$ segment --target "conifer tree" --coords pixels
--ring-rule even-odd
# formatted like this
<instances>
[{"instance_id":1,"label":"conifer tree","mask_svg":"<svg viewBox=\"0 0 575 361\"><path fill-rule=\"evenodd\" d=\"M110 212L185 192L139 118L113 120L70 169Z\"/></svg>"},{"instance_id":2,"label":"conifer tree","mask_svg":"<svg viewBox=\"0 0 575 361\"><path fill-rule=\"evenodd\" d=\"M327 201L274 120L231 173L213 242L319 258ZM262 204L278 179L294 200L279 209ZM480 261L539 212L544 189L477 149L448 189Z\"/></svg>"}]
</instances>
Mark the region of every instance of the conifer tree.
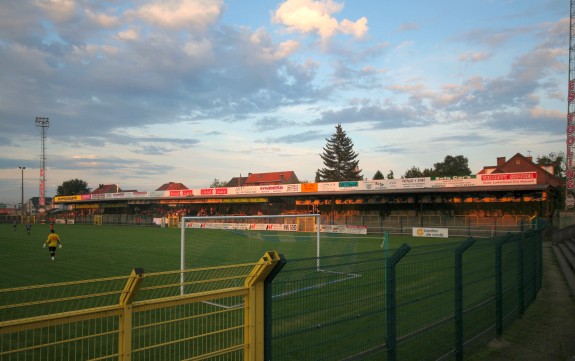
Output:
<instances>
[{"instance_id":1,"label":"conifer tree","mask_svg":"<svg viewBox=\"0 0 575 361\"><path fill-rule=\"evenodd\" d=\"M377 170L373 177L371 178L374 180L380 180L385 178L383 174L380 170Z\"/></svg>"},{"instance_id":2,"label":"conifer tree","mask_svg":"<svg viewBox=\"0 0 575 361\"><path fill-rule=\"evenodd\" d=\"M322 159L325 167L317 171L320 179L324 182L345 181L362 180L361 170L358 166L359 160L357 160L358 155L353 149L354 144L351 139L347 136L345 131L342 128L340 123L336 127L336 132L328 139L326 139L327 143L323 148L323 153L319 155Z\"/></svg>"}]
</instances>

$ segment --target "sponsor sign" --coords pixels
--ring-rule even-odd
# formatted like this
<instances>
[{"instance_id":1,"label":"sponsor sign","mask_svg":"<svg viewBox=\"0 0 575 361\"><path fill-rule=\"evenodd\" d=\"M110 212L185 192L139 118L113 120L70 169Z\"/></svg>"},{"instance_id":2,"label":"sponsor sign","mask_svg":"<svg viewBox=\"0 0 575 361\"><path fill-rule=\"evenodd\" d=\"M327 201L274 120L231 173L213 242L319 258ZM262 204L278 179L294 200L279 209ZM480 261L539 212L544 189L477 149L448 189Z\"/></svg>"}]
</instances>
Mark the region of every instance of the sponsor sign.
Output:
<instances>
[{"instance_id":1,"label":"sponsor sign","mask_svg":"<svg viewBox=\"0 0 575 361\"><path fill-rule=\"evenodd\" d=\"M319 192L334 191L337 189L338 185L338 183L332 182L328 182L326 183L318 183L318 190Z\"/></svg>"},{"instance_id":2,"label":"sponsor sign","mask_svg":"<svg viewBox=\"0 0 575 361\"><path fill-rule=\"evenodd\" d=\"M537 184L537 172L522 172L520 173L511 173L489 174L482 174L479 180L478 184L482 186L497 185L507 185L530 184Z\"/></svg>"},{"instance_id":3,"label":"sponsor sign","mask_svg":"<svg viewBox=\"0 0 575 361\"><path fill-rule=\"evenodd\" d=\"M405 189L424 188L428 187L430 182L430 178L403 178L398 180L398 188Z\"/></svg>"},{"instance_id":4,"label":"sponsor sign","mask_svg":"<svg viewBox=\"0 0 575 361\"><path fill-rule=\"evenodd\" d=\"M364 189L363 185L363 181L346 181L344 182L340 182L339 181L337 190L340 191L362 190Z\"/></svg>"},{"instance_id":5,"label":"sponsor sign","mask_svg":"<svg viewBox=\"0 0 575 361\"><path fill-rule=\"evenodd\" d=\"M187 189L185 190L170 190L169 192L169 196L172 197L179 197L183 196L184 197L193 196L193 190L191 189Z\"/></svg>"},{"instance_id":6,"label":"sponsor sign","mask_svg":"<svg viewBox=\"0 0 575 361\"><path fill-rule=\"evenodd\" d=\"M152 192L148 192L149 197L162 197L166 195L164 194L168 192L163 191L150 191Z\"/></svg>"},{"instance_id":7,"label":"sponsor sign","mask_svg":"<svg viewBox=\"0 0 575 361\"><path fill-rule=\"evenodd\" d=\"M82 200L82 196L80 195L75 195L71 196L58 196L54 197L54 200L57 202L65 202L78 201Z\"/></svg>"},{"instance_id":8,"label":"sponsor sign","mask_svg":"<svg viewBox=\"0 0 575 361\"><path fill-rule=\"evenodd\" d=\"M212 229L235 230L250 230L254 231L257 230L280 231L297 231L297 224L259 224L237 223L216 223L194 222L186 222L185 225L186 228L197 228Z\"/></svg>"},{"instance_id":9,"label":"sponsor sign","mask_svg":"<svg viewBox=\"0 0 575 361\"><path fill-rule=\"evenodd\" d=\"M254 194L258 193L258 187L254 186L246 186L244 187L235 187L235 194Z\"/></svg>"},{"instance_id":10,"label":"sponsor sign","mask_svg":"<svg viewBox=\"0 0 575 361\"><path fill-rule=\"evenodd\" d=\"M337 225L321 225L320 228L320 232L334 233L347 234L367 234L367 227L363 226L359 226Z\"/></svg>"},{"instance_id":11,"label":"sponsor sign","mask_svg":"<svg viewBox=\"0 0 575 361\"><path fill-rule=\"evenodd\" d=\"M476 175L471 175L467 176L463 176L443 177L430 177L430 186L433 188L456 187L466 187L477 186L478 183Z\"/></svg>"},{"instance_id":12,"label":"sponsor sign","mask_svg":"<svg viewBox=\"0 0 575 361\"><path fill-rule=\"evenodd\" d=\"M256 193L284 193L284 186L282 185L268 185L264 186L259 186L259 192Z\"/></svg>"},{"instance_id":13,"label":"sponsor sign","mask_svg":"<svg viewBox=\"0 0 575 361\"><path fill-rule=\"evenodd\" d=\"M392 180L378 180L366 181L364 182L364 186L366 190L381 190L392 189L396 188L396 180L394 179Z\"/></svg>"},{"instance_id":14,"label":"sponsor sign","mask_svg":"<svg viewBox=\"0 0 575 361\"><path fill-rule=\"evenodd\" d=\"M301 190L300 184L288 184L284 186L285 188L285 192L300 192Z\"/></svg>"},{"instance_id":15,"label":"sponsor sign","mask_svg":"<svg viewBox=\"0 0 575 361\"><path fill-rule=\"evenodd\" d=\"M412 236L417 237L442 238L448 238L448 228L433 228L417 227L413 227L412 230Z\"/></svg>"},{"instance_id":16,"label":"sponsor sign","mask_svg":"<svg viewBox=\"0 0 575 361\"><path fill-rule=\"evenodd\" d=\"M305 183L300 185L301 187L301 192L305 193L310 192L317 192L318 190L318 183Z\"/></svg>"}]
</instances>

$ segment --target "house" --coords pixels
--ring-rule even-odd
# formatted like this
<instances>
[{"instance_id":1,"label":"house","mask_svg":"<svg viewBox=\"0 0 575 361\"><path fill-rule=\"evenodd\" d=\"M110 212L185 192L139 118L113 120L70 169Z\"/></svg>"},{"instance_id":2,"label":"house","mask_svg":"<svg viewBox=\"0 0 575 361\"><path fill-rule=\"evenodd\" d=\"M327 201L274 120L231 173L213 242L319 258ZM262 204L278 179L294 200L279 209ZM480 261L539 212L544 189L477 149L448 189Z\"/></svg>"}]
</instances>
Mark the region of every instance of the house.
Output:
<instances>
[{"instance_id":1,"label":"house","mask_svg":"<svg viewBox=\"0 0 575 361\"><path fill-rule=\"evenodd\" d=\"M498 157L496 166L484 166L482 170L477 173L478 175L482 174L503 173L537 172L537 184L544 185L548 185L555 188L560 187L563 185L562 181L557 177L553 175L554 171L553 165L541 165L534 163L531 156L524 156L518 152L508 160L504 157Z\"/></svg>"},{"instance_id":2,"label":"house","mask_svg":"<svg viewBox=\"0 0 575 361\"><path fill-rule=\"evenodd\" d=\"M276 185L283 184L298 184L299 180L293 171L283 171L281 172L257 173L249 173L247 178L242 186Z\"/></svg>"},{"instance_id":3,"label":"house","mask_svg":"<svg viewBox=\"0 0 575 361\"><path fill-rule=\"evenodd\" d=\"M156 191L161 191L180 190L185 190L189 188L187 187L181 183L169 182L168 182L159 187Z\"/></svg>"},{"instance_id":4,"label":"house","mask_svg":"<svg viewBox=\"0 0 575 361\"><path fill-rule=\"evenodd\" d=\"M224 186L227 187L240 187L244 186L246 181L247 181L248 177L242 177L240 174L240 177L234 177Z\"/></svg>"},{"instance_id":5,"label":"house","mask_svg":"<svg viewBox=\"0 0 575 361\"><path fill-rule=\"evenodd\" d=\"M40 197L33 197L28 200L24 206L26 214L35 214L38 212L39 208ZM52 197L45 197L45 204L47 209L51 208L49 206L52 202Z\"/></svg>"},{"instance_id":6,"label":"house","mask_svg":"<svg viewBox=\"0 0 575 361\"><path fill-rule=\"evenodd\" d=\"M99 187L94 190L89 194L98 194L113 193L117 193L121 192L121 190L117 184L109 184L107 185L103 184L99 184Z\"/></svg>"}]
</instances>

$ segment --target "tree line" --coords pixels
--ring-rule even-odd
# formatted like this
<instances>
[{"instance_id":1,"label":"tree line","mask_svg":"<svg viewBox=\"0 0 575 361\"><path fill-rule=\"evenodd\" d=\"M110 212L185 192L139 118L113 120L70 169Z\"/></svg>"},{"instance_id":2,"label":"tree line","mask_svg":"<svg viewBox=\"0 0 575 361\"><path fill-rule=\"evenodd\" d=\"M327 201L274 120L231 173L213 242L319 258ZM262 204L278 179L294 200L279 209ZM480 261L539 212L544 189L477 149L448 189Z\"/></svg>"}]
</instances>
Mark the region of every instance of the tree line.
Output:
<instances>
[{"instance_id":1,"label":"tree line","mask_svg":"<svg viewBox=\"0 0 575 361\"><path fill-rule=\"evenodd\" d=\"M342 128L341 124L337 124L335 133L330 137L326 139L327 143L320 156L324 163L324 168L318 169L316 173L315 182L328 182L350 180L363 180L359 166L358 155L353 149L353 142ZM400 178L438 177L447 176L467 176L473 174L468 164L468 158L461 155L446 155L443 161L435 163L432 167L421 170L419 167L413 166L406 171ZM565 179L565 159L563 151L537 157L535 163L541 165L554 165L554 175L563 180ZM394 179L394 174L391 169L386 176L378 169L371 179Z\"/></svg>"},{"instance_id":2,"label":"tree line","mask_svg":"<svg viewBox=\"0 0 575 361\"><path fill-rule=\"evenodd\" d=\"M354 149L354 143L343 129L341 124L336 124L334 133L328 138L320 156L324 166L316 171L315 182L332 182L361 180L365 179L359 166L359 155ZM455 176L467 176L472 174L468 164L468 158L461 155L446 155L443 161L435 163L432 167L421 169L413 165L400 178L409 178ZM554 175L565 181L565 157L563 151L537 157L535 162L540 165L553 165ZM62 183L57 189L57 196L77 195L90 193L87 182L79 179L72 179ZM375 180L382 179L394 179L394 173L391 169L386 176L378 169L371 179ZM215 178L210 185L211 189L224 186L228 183Z\"/></svg>"}]
</instances>

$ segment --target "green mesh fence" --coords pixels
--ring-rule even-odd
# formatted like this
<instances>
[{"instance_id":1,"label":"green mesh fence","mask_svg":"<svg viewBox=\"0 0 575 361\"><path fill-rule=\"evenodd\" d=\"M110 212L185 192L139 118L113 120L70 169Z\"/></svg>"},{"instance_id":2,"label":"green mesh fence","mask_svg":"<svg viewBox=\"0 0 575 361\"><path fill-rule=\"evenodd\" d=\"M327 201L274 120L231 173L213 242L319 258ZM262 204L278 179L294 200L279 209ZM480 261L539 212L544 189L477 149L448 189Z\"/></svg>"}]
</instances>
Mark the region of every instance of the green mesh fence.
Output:
<instances>
[{"instance_id":1,"label":"green mesh fence","mask_svg":"<svg viewBox=\"0 0 575 361\"><path fill-rule=\"evenodd\" d=\"M533 302L541 285L541 258L542 236L541 230L523 233L482 240L469 239L461 243L451 243L412 247L405 245L398 249L327 257L289 260L269 286L270 320L266 332L269 342L266 351L266 360L421 360L451 359L462 360L465 348L493 337L522 315L526 307Z\"/></svg>"}]
</instances>

